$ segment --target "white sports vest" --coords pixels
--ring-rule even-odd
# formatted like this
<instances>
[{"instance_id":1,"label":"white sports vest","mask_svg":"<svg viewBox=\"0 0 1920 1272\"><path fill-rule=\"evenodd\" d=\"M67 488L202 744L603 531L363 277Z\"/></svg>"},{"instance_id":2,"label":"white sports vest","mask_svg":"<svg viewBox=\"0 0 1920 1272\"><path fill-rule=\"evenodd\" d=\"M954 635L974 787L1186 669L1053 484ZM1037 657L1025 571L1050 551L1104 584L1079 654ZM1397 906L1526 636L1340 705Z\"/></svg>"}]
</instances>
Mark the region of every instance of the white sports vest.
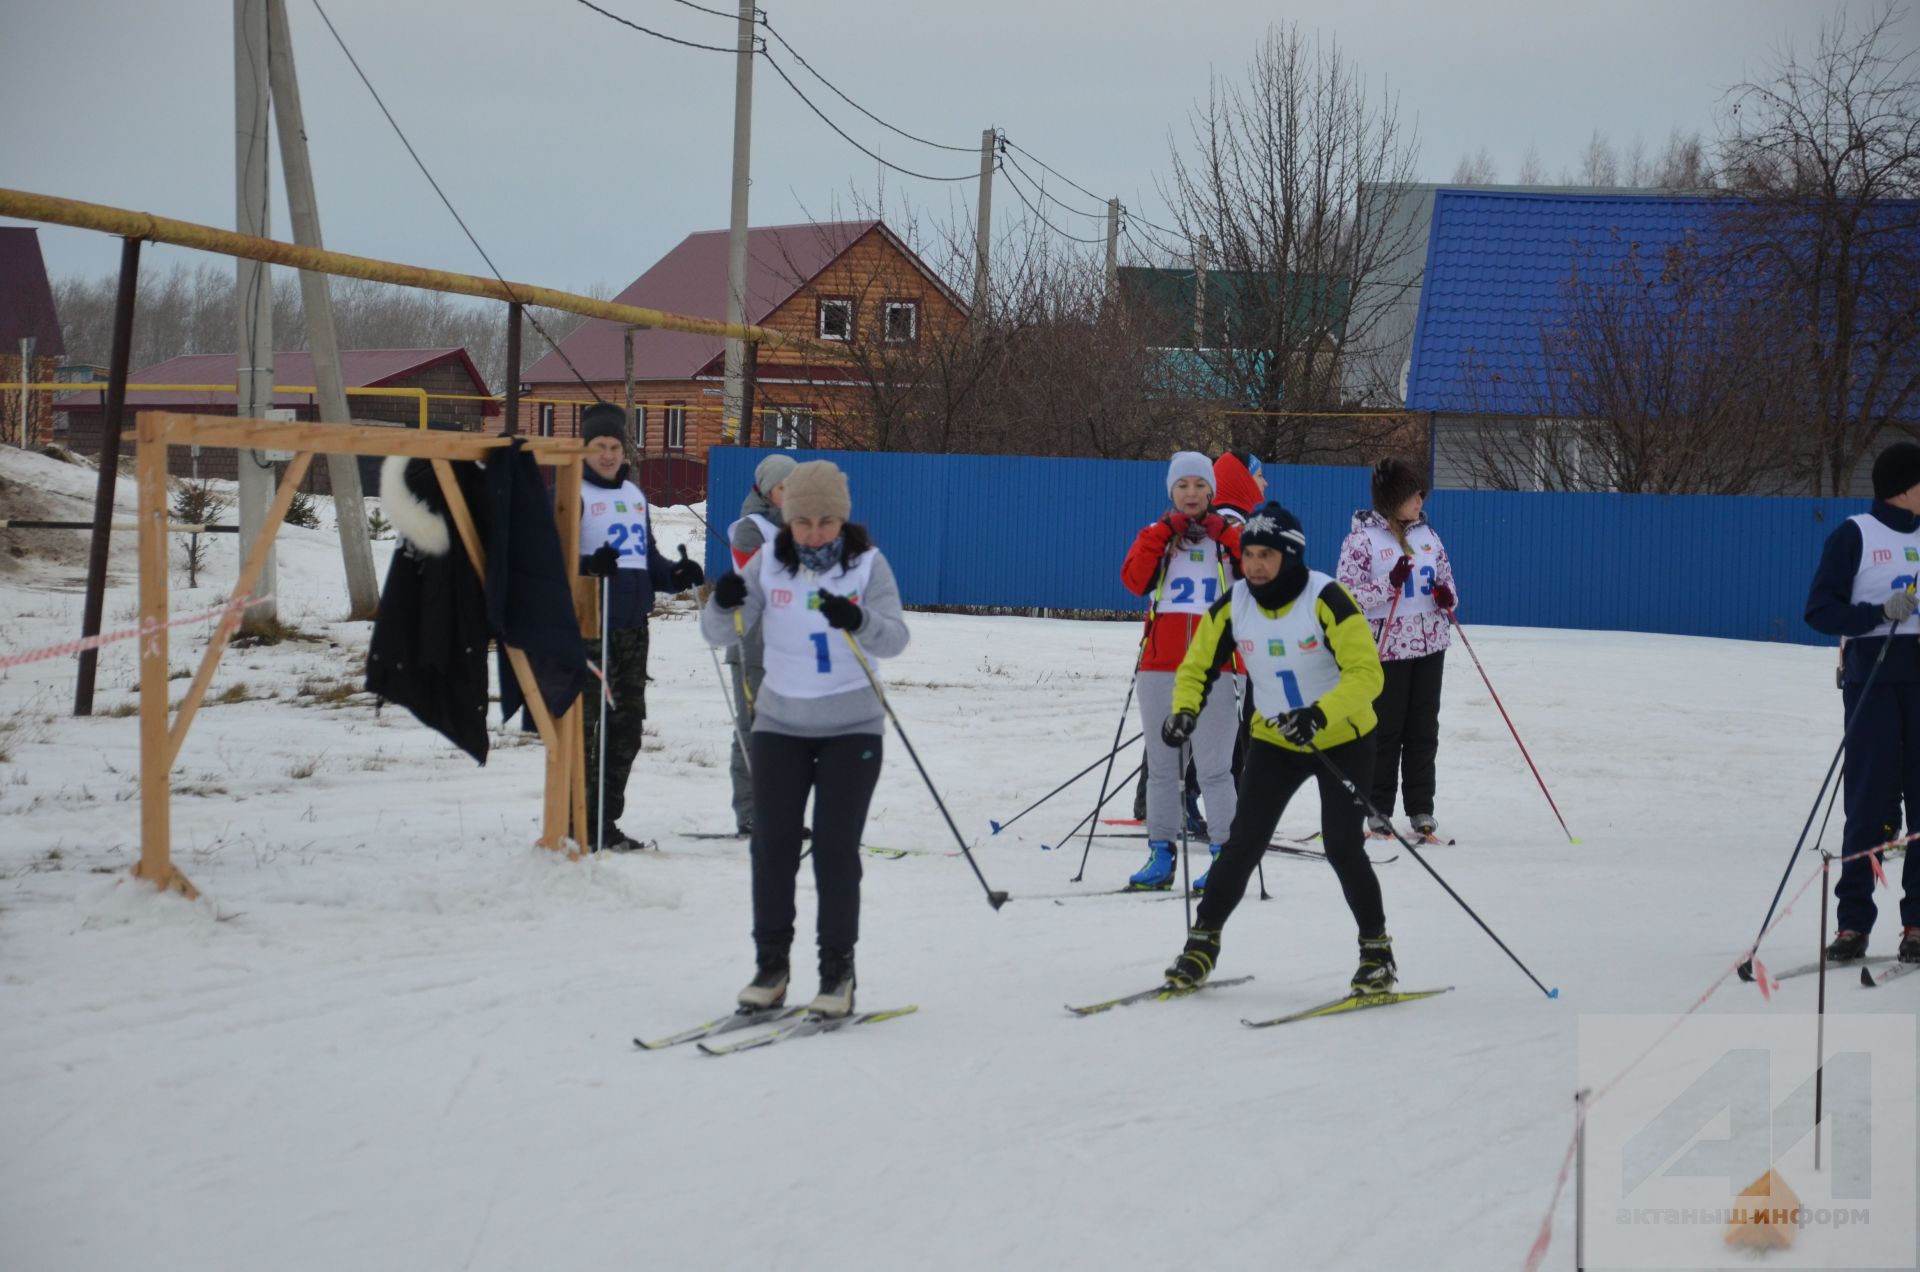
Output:
<instances>
[{"instance_id":1,"label":"white sports vest","mask_svg":"<svg viewBox=\"0 0 1920 1272\"><path fill-rule=\"evenodd\" d=\"M730 546L738 527L749 521L757 526L762 536L763 545L772 543L778 536L779 528L767 518L760 514L750 513L730 524L727 529L727 538Z\"/></svg>"},{"instance_id":2,"label":"white sports vest","mask_svg":"<svg viewBox=\"0 0 1920 1272\"><path fill-rule=\"evenodd\" d=\"M877 550L869 548L850 570L841 565L822 575L802 568L797 573L789 572L769 550L756 553L765 601L761 623L765 646L766 683L785 698L820 698L868 687L866 676L842 632L831 627L818 609L821 588L857 601L866 589Z\"/></svg>"},{"instance_id":3,"label":"white sports vest","mask_svg":"<svg viewBox=\"0 0 1920 1272\"><path fill-rule=\"evenodd\" d=\"M1440 540L1430 527L1424 523L1412 527L1408 534L1408 545L1412 550L1412 575L1400 590L1396 609L1391 592L1385 603L1366 611L1366 617L1373 622L1385 621L1391 609L1396 618L1436 612L1438 607L1432 596L1433 587L1437 580ZM1363 527L1368 540L1375 573L1383 579L1405 553L1389 529L1379 526Z\"/></svg>"},{"instance_id":4,"label":"white sports vest","mask_svg":"<svg viewBox=\"0 0 1920 1272\"><path fill-rule=\"evenodd\" d=\"M1860 530L1862 541L1860 564L1854 577L1851 599L1855 603L1883 604L1893 592L1906 589L1920 573L1920 532L1902 535L1869 514L1861 514L1849 518ZM1893 625L1883 622L1869 632L1867 636L1885 636L1891 633Z\"/></svg>"},{"instance_id":5,"label":"white sports vest","mask_svg":"<svg viewBox=\"0 0 1920 1272\"><path fill-rule=\"evenodd\" d=\"M581 555L590 555L601 546L612 546L620 555L619 566L623 569L648 569L649 539L648 507L644 494L629 480L617 490L609 490L588 484L582 490Z\"/></svg>"},{"instance_id":6,"label":"white sports vest","mask_svg":"<svg viewBox=\"0 0 1920 1272\"><path fill-rule=\"evenodd\" d=\"M1284 613L1274 618L1261 609L1244 581L1236 583L1231 594L1231 622L1239 653L1246 666L1257 711L1269 720L1313 703L1336 686L1341 674L1315 610L1318 596L1334 580L1322 573L1310 570L1305 588Z\"/></svg>"},{"instance_id":7,"label":"white sports vest","mask_svg":"<svg viewBox=\"0 0 1920 1272\"><path fill-rule=\"evenodd\" d=\"M1177 540L1172 547L1156 605L1156 613L1204 615L1222 595L1223 582L1231 577L1224 570L1218 544L1208 537L1196 545Z\"/></svg>"}]
</instances>

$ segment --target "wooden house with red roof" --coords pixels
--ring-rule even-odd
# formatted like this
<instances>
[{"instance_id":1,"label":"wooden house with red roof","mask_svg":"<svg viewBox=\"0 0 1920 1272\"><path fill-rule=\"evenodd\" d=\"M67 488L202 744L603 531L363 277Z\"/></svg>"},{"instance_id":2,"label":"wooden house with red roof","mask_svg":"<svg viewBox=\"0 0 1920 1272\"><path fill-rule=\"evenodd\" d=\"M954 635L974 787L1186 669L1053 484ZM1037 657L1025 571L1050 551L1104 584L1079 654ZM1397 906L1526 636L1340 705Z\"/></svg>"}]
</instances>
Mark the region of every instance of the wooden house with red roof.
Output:
<instances>
[{"instance_id":1,"label":"wooden house with red roof","mask_svg":"<svg viewBox=\"0 0 1920 1272\"><path fill-rule=\"evenodd\" d=\"M0 227L0 382L19 383L53 382L56 368L64 361L63 336L35 228L29 227ZM21 390L0 390L0 438L26 447L52 442L53 396L50 391L27 391L24 435L22 431ZM22 341L33 339L31 359L23 366Z\"/></svg>"},{"instance_id":2,"label":"wooden house with red roof","mask_svg":"<svg viewBox=\"0 0 1920 1272\"><path fill-rule=\"evenodd\" d=\"M747 321L850 351L845 361L815 348L762 350L755 361L754 418L740 439L727 438L723 417L724 343L720 338L649 329L633 331L636 448L645 456L674 460L675 471L670 485L704 488L704 453L719 444L841 447L859 444L860 365L875 361L852 356L861 346L909 345L963 328L969 317L966 303L879 219L754 228L748 238ZM523 434L577 436L580 411L597 398L625 404L625 326L597 318L582 325L524 372L520 427ZM691 234L620 294L615 301L715 319L725 319L728 232L720 230Z\"/></svg>"}]
</instances>

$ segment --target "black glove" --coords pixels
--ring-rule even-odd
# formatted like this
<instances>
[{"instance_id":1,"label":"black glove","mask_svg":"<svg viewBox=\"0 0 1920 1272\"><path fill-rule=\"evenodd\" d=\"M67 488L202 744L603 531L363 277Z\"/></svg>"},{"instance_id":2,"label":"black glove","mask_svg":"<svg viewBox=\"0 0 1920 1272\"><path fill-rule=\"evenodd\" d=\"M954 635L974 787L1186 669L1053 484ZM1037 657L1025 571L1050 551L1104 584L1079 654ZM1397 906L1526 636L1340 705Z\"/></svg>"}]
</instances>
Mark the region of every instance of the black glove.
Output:
<instances>
[{"instance_id":1,"label":"black glove","mask_svg":"<svg viewBox=\"0 0 1920 1272\"><path fill-rule=\"evenodd\" d=\"M1315 736L1327 723L1327 717L1316 704L1290 711L1275 722L1282 737L1293 745L1305 747L1310 744Z\"/></svg>"},{"instance_id":2,"label":"black glove","mask_svg":"<svg viewBox=\"0 0 1920 1272\"><path fill-rule=\"evenodd\" d=\"M1197 722L1197 716L1191 711L1175 711L1163 722L1161 733L1162 740L1167 746L1177 748L1186 743L1192 735Z\"/></svg>"},{"instance_id":3,"label":"black glove","mask_svg":"<svg viewBox=\"0 0 1920 1272\"><path fill-rule=\"evenodd\" d=\"M669 575L669 585L675 593L691 590L699 586L705 581L705 574L701 567L687 556L684 544L679 547L680 558L671 568Z\"/></svg>"},{"instance_id":4,"label":"black glove","mask_svg":"<svg viewBox=\"0 0 1920 1272\"><path fill-rule=\"evenodd\" d=\"M744 604L748 590L744 578L736 572L728 571L717 580L712 592L712 599L717 606L724 610L734 609Z\"/></svg>"},{"instance_id":5,"label":"black glove","mask_svg":"<svg viewBox=\"0 0 1920 1272\"><path fill-rule=\"evenodd\" d=\"M619 570L620 552L610 545L603 545L591 554L581 558L580 573L600 577L611 577Z\"/></svg>"},{"instance_id":6,"label":"black glove","mask_svg":"<svg viewBox=\"0 0 1920 1272\"><path fill-rule=\"evenodd\" d=\"M850 632L858 631L863 622L863 614L856 603L844 596L834 594L822 589L819 593L820 598L819 611L831 627Z\"/></svg>"}]
</instances>

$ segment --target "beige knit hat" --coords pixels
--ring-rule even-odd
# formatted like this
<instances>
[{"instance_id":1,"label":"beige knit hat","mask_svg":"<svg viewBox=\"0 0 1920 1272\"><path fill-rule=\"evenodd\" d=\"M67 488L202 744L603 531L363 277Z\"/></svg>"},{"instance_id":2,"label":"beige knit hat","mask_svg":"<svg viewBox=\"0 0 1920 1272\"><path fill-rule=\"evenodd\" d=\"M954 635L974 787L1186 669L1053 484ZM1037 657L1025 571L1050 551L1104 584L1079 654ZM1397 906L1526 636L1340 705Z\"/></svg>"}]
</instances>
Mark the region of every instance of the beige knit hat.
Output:
<instances>
[{"instance_id":1,"label":"beige knit hat","mask_svg":"<svg viewBox=\"0 0 1920 1272\"><path fill-rule=\"evenodd\" d=\"M851 502L847 477L833 462L821 460L797 464L781 483L785 491L782 509L785 520L790 524L797 518L837 517L843 520L850 514Z\"/></svg>"}]
</instances>

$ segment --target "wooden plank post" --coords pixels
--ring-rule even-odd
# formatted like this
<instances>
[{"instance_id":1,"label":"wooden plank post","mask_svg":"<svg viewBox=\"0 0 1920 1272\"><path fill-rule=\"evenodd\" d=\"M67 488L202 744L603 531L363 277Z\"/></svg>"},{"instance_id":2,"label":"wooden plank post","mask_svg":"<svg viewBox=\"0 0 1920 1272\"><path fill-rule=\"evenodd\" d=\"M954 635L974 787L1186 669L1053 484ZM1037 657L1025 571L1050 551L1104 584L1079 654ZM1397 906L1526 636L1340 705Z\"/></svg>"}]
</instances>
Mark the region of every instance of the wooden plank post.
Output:
<instances>
[{"instance_id":1,"label":"wooden plank post","mask_svg":"<svg viewBox=\"0 0 1920 1272\"><path fill-rule=\"evenodd\" d=\"M167 426L163 417L142 413L137 422L137 460L139 604L142 632L139 638L141 856L132 873L160 889L178 891L191 898L199 893L170 860L170 749L168 737L168 645Z\"/></svg>"},{"instance_id":2,"label":"wooden plank post","mask_svg":"<svg viewBox=\"0 0 1920 1272\"><path fill-rule=\"evenodd\" d=\"M562 820L569 825L576 857L590 844L586 820L584 717L584 694L573 703L563 717L559 731L563 764L558 775L550 761L549 781L557 775L563 783L559 808ZM570 598L579 595L579 573L582 464L578 463L555 465L555 514ZM604 668L606 650L600 651ZM549 788L550 801L555 793Z\"/></svg>"}]
</instances>

